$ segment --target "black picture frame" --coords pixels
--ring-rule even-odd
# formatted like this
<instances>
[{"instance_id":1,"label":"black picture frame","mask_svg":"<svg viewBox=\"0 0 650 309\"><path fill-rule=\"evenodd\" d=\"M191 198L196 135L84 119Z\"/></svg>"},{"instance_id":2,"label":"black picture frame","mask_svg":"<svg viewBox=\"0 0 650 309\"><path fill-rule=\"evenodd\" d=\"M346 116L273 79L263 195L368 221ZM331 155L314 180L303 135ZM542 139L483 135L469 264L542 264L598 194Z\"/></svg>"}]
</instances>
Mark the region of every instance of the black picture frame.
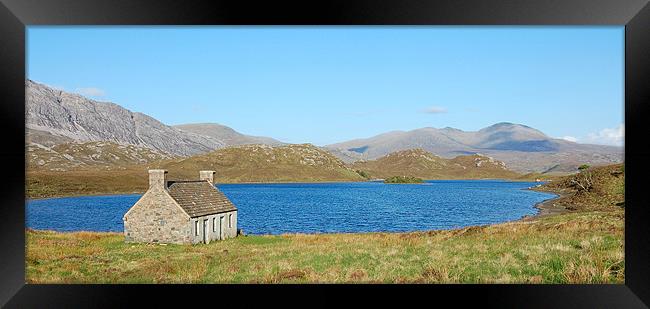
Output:
<instances>
[{"instance_id":1,"label":"black picture frame","mask_svg":"<svg viewBox=\"0 0 650 309\"><path fill-rule=\"evenodd\" d=\"M201 299L190 295L239 294L230 300L239 305L249 305L255 301L263 303L276 302L297 306L380 303L397 302L403 305L424 300L424 305L449 304L528 308L646 308L650 301L650 229L645 180L650 171L650 152L647 147L650 131L647 120L650 94L650 6L646 0L624 1L611 0L519 1L510 0L384 1L239 1L204 1L54 0L46 1L24 0L0 0L0 91L2 110L0 117L3 135L0 155L3 160L0 214L0 305L10 307L119 307L135 305L133 298L145 300L148 306L169 304L170 298L177 298L187 305ZM625 25L625 141L626 183L625 250L625 285L311 285L273 285L269 286L235 285L44 285L25 283L25 135L25 25L150 25L190 25L412 25ZM353 298L343 301L342 293ZM297 296L306 297L303 301L296 301ZM222 299L219 304L226 304L229 299Z\"/></svg>"}]
</instances>

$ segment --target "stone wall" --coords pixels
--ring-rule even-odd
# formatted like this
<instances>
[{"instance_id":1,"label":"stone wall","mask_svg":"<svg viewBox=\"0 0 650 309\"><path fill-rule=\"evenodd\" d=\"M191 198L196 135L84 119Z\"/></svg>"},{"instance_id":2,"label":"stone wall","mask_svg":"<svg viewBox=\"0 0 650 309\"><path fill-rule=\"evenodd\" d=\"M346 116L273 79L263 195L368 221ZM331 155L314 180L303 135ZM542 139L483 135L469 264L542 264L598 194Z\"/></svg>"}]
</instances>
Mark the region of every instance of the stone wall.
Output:
<instances>
[{"instance_id":1,"label":"stone wall","mask_svg":"<svg viewBox=\"0 0 650 309\"><path fill-rule=\"evenodd\" d=\"M193 226L190 221L190 218L173 199L162 186L154 186L148 190L124 216L124 231L126 242L168 243L189 243L193 241Z\"/></svg>"},{"instance_id":2,"label":"stone wall","mask_svg":"<svg viewBox=\"0 0 650 309\"><path fill-rule=\"evenodd\" d=\"M222 213L200 217L190 219L190 224L192 243L202 243L204 240L204 220L207 220L207 227L208 233L207 238L208 242L229 238L237 237L237 211L232 211L223 213ZM198 232L196 229L198 226Z\"/></svg>"}]
</instances>

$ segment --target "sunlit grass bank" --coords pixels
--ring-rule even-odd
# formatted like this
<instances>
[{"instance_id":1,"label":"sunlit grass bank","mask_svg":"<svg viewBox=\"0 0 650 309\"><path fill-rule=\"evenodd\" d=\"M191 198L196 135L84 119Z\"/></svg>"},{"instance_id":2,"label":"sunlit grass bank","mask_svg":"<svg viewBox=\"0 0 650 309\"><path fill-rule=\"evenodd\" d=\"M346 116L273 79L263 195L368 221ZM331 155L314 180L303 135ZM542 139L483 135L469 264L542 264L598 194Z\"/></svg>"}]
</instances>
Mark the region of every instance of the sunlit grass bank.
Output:
<instances>
[{"instance_id":1,"label":"sunlit grass bank","mask_svg":"<svg viewBox=\"0 0 650 309\"><path fill-rule=\"evenodd\" d=\"M574 213L482 227L473 227L454 230L406 233L330 234L303 235L299 234L271 236L243 236L206 245L158 245L125 243L123 235L116 233L61 233L38 231L27 231L27 280L31 283L273 283L298 282L355 283L374 282L455 283L624 283L624 264L623 210L615 211Z\"/></svg>"}]
</instances>

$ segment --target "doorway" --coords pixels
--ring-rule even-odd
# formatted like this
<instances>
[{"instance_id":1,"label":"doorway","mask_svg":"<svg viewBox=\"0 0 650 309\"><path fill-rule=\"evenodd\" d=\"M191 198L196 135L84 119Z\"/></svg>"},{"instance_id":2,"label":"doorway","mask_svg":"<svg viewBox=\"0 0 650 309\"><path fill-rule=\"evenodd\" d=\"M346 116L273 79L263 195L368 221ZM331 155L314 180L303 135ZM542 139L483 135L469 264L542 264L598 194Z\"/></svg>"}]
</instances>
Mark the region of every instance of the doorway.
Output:
<instances>
[{"instance_id":1,"label":"doorway","mask_svg":"<svg viewBox=\"0 0 650 309\"><path fill-rule=\"evenodd\" d=\"M208 220L206 219L204 219L203 222L203 242L206 244L208 244L210 241L208 224Z\"/></svg>"},{"instance_id":2,"label":"doorway","mask_svg":"<svg viewBox=\"0 0 650 309\"><path fill-rule=\"evenodd\" d=\"M220 216L219 233L219 239L224 239L224 226L225 218L224 216Z\"/></svg>"}]
</instances>

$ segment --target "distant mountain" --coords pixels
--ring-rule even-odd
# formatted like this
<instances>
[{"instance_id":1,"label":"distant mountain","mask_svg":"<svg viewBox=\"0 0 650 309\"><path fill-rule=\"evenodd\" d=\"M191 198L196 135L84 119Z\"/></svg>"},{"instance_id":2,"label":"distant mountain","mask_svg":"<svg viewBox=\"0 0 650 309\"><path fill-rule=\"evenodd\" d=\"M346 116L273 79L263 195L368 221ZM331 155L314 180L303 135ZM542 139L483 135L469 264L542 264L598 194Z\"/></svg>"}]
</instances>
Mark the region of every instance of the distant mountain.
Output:
<instances>
[{"instance_id":1,"label":"distant mountain","mask_svg":"<svg viewBox=\"0 0 650 309\"><path fill-rule=\"evenodd\" d=\"M220 124L212 123L200 123L198 124L191 124L175 125L174 127L183 131L208 136L220 140L227 145L263 144L268 145L283 145L284 143L269 137L265 137L245 135L236 131L229 127Z\"/></svg>"},{"instance_id":2,"label":"distant mountain","mask_svg":"<svg viewBox=\"0 0 650 309\"><path fill-rule=\"evenodd\" d=\"M39 145L47 148L68 143L109 142L121 145L131 145L147 148L164 155L185 157L205 153L231 145L261 144L272 145L284 144L271 138L245 135L221 124L191 124L168 126L147 115L131 111L113 103L91 100L80 95L54 89L26 79L26 144ZM423 128L410 131L394 131L363 139L359 139L321 147L346 163L362 160L372 160L396 151L420 148L444 158L451 158L461 155L479 154L489 156L505 163L509 169L522 173L541 172L563 173L575 171L580 164L601 165L623 162L623 147L579 144L559 139L550 138L538 130L521 124L499 123L474 132L469 132L451 128Z\"/></svg>"},{"instance_id":3,"label":"distant mountain","mask_svg":"<svg viewBox=\"0 0 650 309\"><path fill-rule=\"evenodd\" d=\"M194 179L198 170L216 170L215 181L220 182L273 182L356 181L364 180L361 176L349 168L340 160L329 153L309 144L292 144L283 146L251 145L230 146L208 153L194 156L172 162L162 164L161 167L168 169L170 178L183 178Z\"/></svg>"},{"instance_id":4,"label":"distant mountain","mask_svg":"<svg viewBox=\"0 0 650 309\"><path fill-rule=\"evenodd\" d=\"M29 131L34 131L32 135L40 137L48 136L80 142L99 141L104 141L141 146L174 155L190 155L208 151L225 146L223 142L213 138L191 133L187 133L164 124L151 117L141 113L132 112L116 104L91 100L79 95L58 90L27 80L26 85L26 126Z\"/></svg>"},{"instance_id":5,"label":"distant mountain","mask_svg":"<svg viewBox=\"0 0 650 309\"><path fill-rule=\"evenodd\" d=\"M203 153L229 145L228 141L233 140L238 133L228 127L222 127L222 131L227 133L223 136L219 136L217 131L211 131L206 135L194 132L190 129L182 130L165 124L147 115L131 111L113 103L95 101L76 94L54 89L26 79L26 120L27 142L38 144L48 147L63 143L76 142L82 143L96 141L111 142L124 145L134 145L149 148L156 151L177 156L187 156ZM266 143L265 138L248 137ZM241 135L240 140L247 136Z\"/></svg>"},{"instance_id":6,"label":"distant mountain","mask_svg":"<svg viewBox=\"0 0 650 309\"><path fill-rule=\"evenodd\" d=\"M470 155L458 156L452 159L445 159L421 149L412 149L394 152L375 160L365 161L360 161L349 165L351 169L363 171L372 178L385 178L393 176L408 176L417 177L425 179L470 179L493 178L519 178L521 175L507 169L505 164L490 157L479 155Z\"/></svg>"},{"instance_id":7,"label":"distant mountain","mask_svg":"<svg viewBox=\"0 0 650 309\"><path fill-rule=\"evenodd\" d=\"M378 135L370 138L352 140L323 147L343 160L349 163L359 160L372 160L396 151L419 148L433 153L444 158L451 158L461 155L483 154L504 162L510 169L520 172L542 172L558 165L562 166L563 170L575 171L580 164L604 165L621 162L623 153L622 147L580 144L560 139L550 138L540 131L524 125L503 122L473 132L465 131L448 127L440 129L427 127L410 131L394 131Z\"/></svg>"}]
</instances>

